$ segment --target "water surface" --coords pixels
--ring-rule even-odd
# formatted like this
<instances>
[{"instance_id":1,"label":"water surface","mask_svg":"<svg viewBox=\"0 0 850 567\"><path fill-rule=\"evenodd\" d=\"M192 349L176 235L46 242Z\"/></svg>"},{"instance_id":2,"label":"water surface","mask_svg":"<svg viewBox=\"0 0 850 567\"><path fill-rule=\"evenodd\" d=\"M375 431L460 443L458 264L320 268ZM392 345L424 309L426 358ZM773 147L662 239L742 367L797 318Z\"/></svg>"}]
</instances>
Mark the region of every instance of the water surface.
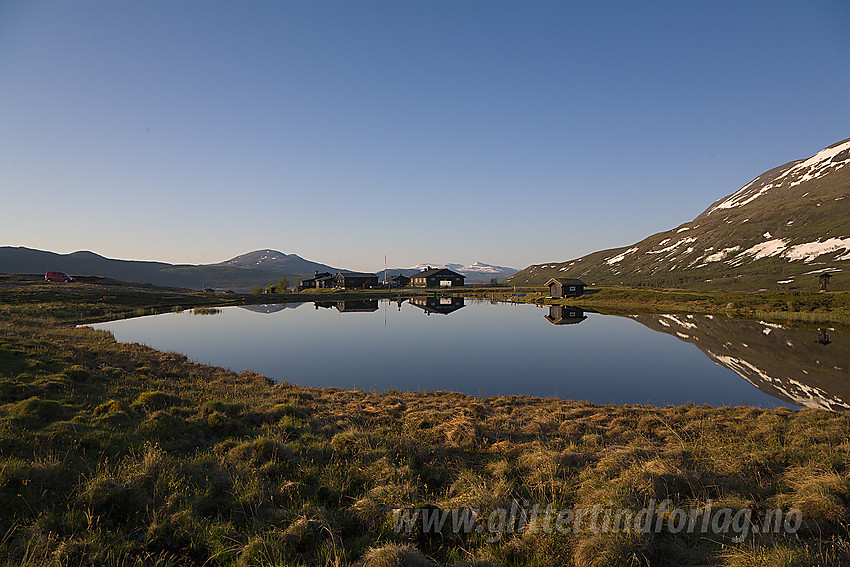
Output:
<instances>
[{"instance_id":1,"label":"water surface","mask_svg":"<svg viewBox=\"0 0 850 567\"><path fill-rule=\"evenodd\" d=\"M730 405L843 407L850 394L843 391L850 351L846 338L830 330L828 344L818 343L818 330L793 330L750 321L734 321L706 316L605 316L572 308L551 308L455 298L428 297L402 303L386 300L328 302L223 308L217 315L198 316L189 311L104 323L92 326L112 331L118 341L142 343L158 349L184 353L193 360L237 370L254 370L277 380L309 386L411 391L444 390L483 396L517 394L592 401L597 403Z\"/></svg>"}]
</instances>

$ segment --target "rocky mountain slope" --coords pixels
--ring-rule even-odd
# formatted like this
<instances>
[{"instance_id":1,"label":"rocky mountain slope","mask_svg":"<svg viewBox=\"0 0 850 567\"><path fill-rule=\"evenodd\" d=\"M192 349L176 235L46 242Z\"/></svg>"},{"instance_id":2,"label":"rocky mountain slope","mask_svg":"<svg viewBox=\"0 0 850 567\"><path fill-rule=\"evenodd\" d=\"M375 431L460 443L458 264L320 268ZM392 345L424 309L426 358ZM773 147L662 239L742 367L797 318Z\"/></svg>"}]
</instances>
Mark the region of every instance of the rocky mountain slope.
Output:
<instances>
[{"instance_id":1,"label":"rocky mountain slope","mask_svg":"<svg viewBox=\"0 0 850 567\"><path fill-rule=\"evenodd\" d=\"M573 260L529 266L506 281L515 285L541 285L551 277L576 277L591 283L681 287L701 289L815 289L819 273L828 272L835 274L830 289L850 289L850 143L849 139L832 145L809 158L795 161L765 172L736 192L715 202L692 221L649 237L633 245L594 253Z\"/></svg>"}]
</instances>

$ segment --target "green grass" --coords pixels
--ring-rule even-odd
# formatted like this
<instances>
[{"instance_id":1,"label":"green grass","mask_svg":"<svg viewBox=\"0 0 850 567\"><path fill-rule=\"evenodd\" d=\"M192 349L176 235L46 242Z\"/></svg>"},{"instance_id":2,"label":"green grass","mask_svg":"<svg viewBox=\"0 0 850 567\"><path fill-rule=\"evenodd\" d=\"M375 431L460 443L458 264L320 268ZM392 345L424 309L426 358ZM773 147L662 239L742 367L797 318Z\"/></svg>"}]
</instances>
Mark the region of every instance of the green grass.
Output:
<instances>
[{"instance_id":1,"label":"green grass","mask_svg":"<svg viewBox=\"0 0 850 567\"><path fill-rule=\"evenodd\" d=\"M263 376L192 363L184 356L116 342L109 333L75 326L78 322L162 309L211 306L207 296L131 288L109 293L100 288L62 288L68 295L35 284L11 289L0 285L0 540L0 565L425 565L823 565L842 565L850 561L847 512L850 501L850 415L812 410L696 407L602 406L584 402L511 396L487 398L436 392L368 392L275 384ZM803 522L798 537L753 533L741 544L729 534L603 533L587 528L570 533L506 533L496 541L484 533L396 533L392 528L393 509L480 509L482 516L514 501L579 509L596 505L635 508L667 498L677 507L728 506L734 510L801 509Z\"/></svg>"},{"instance_id":2,"label":"green grass","mask_svg":"<svg viewBox=\"0 0 850 567\"><path fill-rule=\"evenodd\" d=\"M850 292L787 291L783 292L744 292L728 293L636 288L589 288L586 293L578 297L553 300L543 288L525 288L526 296L518 297L511 292L491 292L484 295L496 299L542 304L563 304L581 307L609 314L664 313L696 313L719 314L748 319L765 319L786 323L800 322L850 324Z\"/></svg>"}]
</instances>

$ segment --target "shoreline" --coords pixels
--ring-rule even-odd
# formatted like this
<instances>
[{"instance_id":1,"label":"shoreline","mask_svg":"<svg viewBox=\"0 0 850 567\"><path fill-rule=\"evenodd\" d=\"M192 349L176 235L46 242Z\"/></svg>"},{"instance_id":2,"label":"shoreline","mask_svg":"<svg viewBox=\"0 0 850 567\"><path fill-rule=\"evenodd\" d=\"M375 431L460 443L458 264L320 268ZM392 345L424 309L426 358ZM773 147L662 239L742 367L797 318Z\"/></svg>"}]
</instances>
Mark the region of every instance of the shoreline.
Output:
<instances>
[{"instance_id":1,"label":"shoreline","mask_svg":"<svg viewBox=\"0 0 850 567\"><path fill-rule=\"evenodd\" d=\"M623 565L638 555L651 564L750 564L757 562L815 565L843 563L850 548L846 502L850 502L850 414L809 409L682 406L597 405L587 402L520 396L477 397L447 392L376 392L278 385L261 375L193 363L182 355L116 342L108 333L72 326L82 319L147 308L152 301L161 308L212 306L217 297L133 286L81 289L48 287L8 295L0 284L0 497L1 561L37 565L105 562L109 557L124 563L255 565L381 565L395 562L422 565ZM467 530L438 529L414 522L411 530L397 529L392 519L406 510L453 513L472 509L478 514ZM531 529L510 514L515 509L530 514L536 504L539 510L589 511L582 527L570 522L568 531ZM698 526L708 510L729 510L717 522L720 531L678 530L672 519L679 509ZM619 511L642 513L662 528L641 531L609 529ZM762 530L772 522L767 509L792 519L793 532Z\"/></svg>"}]
</instances>

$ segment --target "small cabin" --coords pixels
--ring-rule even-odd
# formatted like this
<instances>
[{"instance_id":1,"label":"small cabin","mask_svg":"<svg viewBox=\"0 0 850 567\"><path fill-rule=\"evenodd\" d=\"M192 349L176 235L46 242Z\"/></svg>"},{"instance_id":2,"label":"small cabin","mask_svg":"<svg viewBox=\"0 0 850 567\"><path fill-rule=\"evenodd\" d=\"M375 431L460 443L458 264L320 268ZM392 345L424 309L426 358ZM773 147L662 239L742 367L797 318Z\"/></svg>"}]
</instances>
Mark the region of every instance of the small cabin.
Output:
<instances>
[{"instance_id":1,"label":"small cabin","mask_svg":"<svg viewBox=\"0 0 850 567\"><path fill-rule=\"evenodd\" d=\"M556 298L574 297L583 294L586 284L581 280L573 278L552 278L544 284L549 288L549 298Z\"/></svg>"},{"instance_id":2,"label":"small cabin","mask_svg":"<svg viewBox=\"0 0 850 567\"><path fill-rule=\"evenodd\" d=\"M433 268L429 268L410 277L410 285L413 287L437 288L450 287L464 287L465 276L445 268Z\"/></svg>"},{"instance_id":3,"label":"small cabin","mask_svg":"<svg viewBox=\"0 0 850 567\"><path fill-rule=\"evenodd\" d=\"M820 275L819 278L820 290L827 291L829 281L833 274L827 272Z\"/></svg>"}]
</instances>

